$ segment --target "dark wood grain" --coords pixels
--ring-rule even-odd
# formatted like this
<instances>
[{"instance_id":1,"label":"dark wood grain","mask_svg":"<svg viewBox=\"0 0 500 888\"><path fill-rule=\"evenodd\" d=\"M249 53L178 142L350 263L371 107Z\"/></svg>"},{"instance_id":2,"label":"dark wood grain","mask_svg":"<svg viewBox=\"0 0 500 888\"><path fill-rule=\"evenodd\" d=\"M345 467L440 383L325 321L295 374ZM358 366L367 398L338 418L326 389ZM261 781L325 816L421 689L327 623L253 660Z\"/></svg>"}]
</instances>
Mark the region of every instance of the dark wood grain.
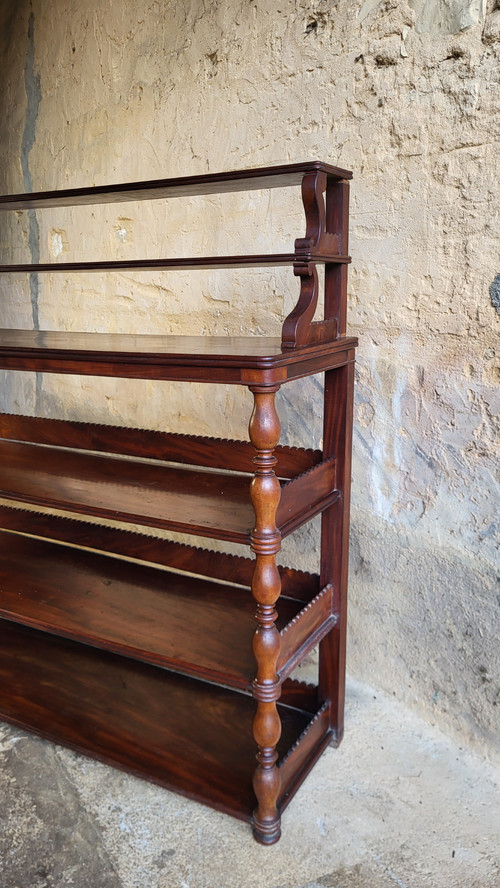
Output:
<instances>
[{"instance_id":1,"label":"dark wood grain","mask_svg":"<svg viewBox=\"0 0 500 888\"><path fill-rule=\"evenodd\" d=\"M280 800L280 810L282 811L313 767L315 763L330 742L332 736L329 721L328 705L324 704L310 723L300 742L294 745L280 763L279 769L283 790Z\"/></svg>"},{"instance_id":2,"label":"dark wood grain","mask_svg":"<svg viewBox=\"0 0 500 888\"><path fill-rule=\"evenodd\" d=\"M277 664L277 671L282 679L289 674L305 657L328 633L336 624L338 618L334 610L334 596L332 585L326 587L299 612L287 625L281 628L281 621L283 592L277 604L278 617L277 625L280 629L281 644Z\"/></svg>"},{"instance_id":3,"label":"dark wood grain","mask_svg":"<svg viewBox=\"0 0 500 888\"><path fill-rule=\"evenodd\" d=\"M335 453L337 461L337 482L339 490L339 502L327 508L322 515L321 540L321 584L333 583L335 592L333 608L337 618L335 626L322 641L319 648L319 675L320 699L329 701L330 722L337 745L342 740L344 728L345 685L347 622L347 609L351 465L353 410L354 367L351 363L338 371L325 373L324 453Z\"/></svg>"},{"instance_id":4,"label":"dark wood grain","mask_svg":"<svg viewBox=\"0 0 500 888\"><path fill-rule=\"evenodd\" d=\"M0 354L45 353L61 359L75 357L79 354L92 358L125 362L137 360L169 360L173 363L212 367L216 365L250 367L264 369L275 365L286 366L313 356L343 351L356 345L358 341L352 337L346 337L335 342L307 345L293 351L288 349L283 350L280 337L260 336L179 336L175 335L48 331L1 329L0 334ZM211 380L207 373L207 381Z\"/></svg>"},{"instance_id":5,"label":"dark wood grain","mask_svg":"<svg viewBox=\"0 0 500 888\"><path fill-rule=\"evenodd\" d=\"M237 268L271 268L291 265L299 259L308 262L317 262L334 261L340 264L348 264L351 258L334 253L325 255L307 251L300 255L293 253L267 254L258 254L235 256L190 257L113 260L101 260L65 262L0 264L0 273L76 273L113 272L129 270L149 271L162 270L175 270L180 271Z\"/></svg>"},{"instance_id":6,"label":"dark wood grain","mask_svg":"<svg viewBox=\"0 0 500 888\"><path fill-rule=\"evenodd\" d=\"M140 776L249 822L256 802L251 785L256 758L251 728L256 704L249 696L188 678L103 651L54 637L0 620L0 718ZM301 739L313 717L309 712L280 704L282 734L278 749L281 759ZM288 802L287 785L285 781L281 792Z\"/></svg>"},{"instance_id":7,"label":"dark wood grain","mask_svg":"<svg viewBox=\"0 0 500 888\"><path fill-rule=\"evenodd\" d=\"M284 483L281 488L281 495L276 516L276 521L282 535L287 535L304 523L304 519L310 520L327 506L338 498L338 491L336 485L336 465L335 458L331 458L321 462L303 474Z\"/></svg>"},{"instance_id":8,"label":"dark wood grain","mask_svg":"<svg viewBox=\"0 0 500 888\"><path fill-rule=\"evenodd\" d=\"M98 186L25 194L9 195L0 197L0 209L33 209L47 207L89 205L130 201L245 191L294 186L301 184L304 173L315 171L324 171L331 180L352 179L352 172L318 161L307 162L217 173L208 173L199 175L121 184Z\"/></svg>"},{"instance_id":9,"label":"dark wood grain","mask_svg":"<svg viewBox=\"0 0 500 888\"><path fill-rule=\"evenodd\" d=\"M349 182L345 181L340 182L330 181L326 190L326 220L328 229L337 232L338 236L339 252L348 254L349 220ZM335 318L337 322L339 335L345 335L346 329L347 307L347 266L327 262L325 269L325 316Z\"/></svg>"},{"instance_id":10,"label":"dark wood grain","mask_svg":"<svg viewBox=\"0 0 500 888\"><path fill-rule=\"evenodd\" d=\"M253 781L257 804L254 815L253 828L255 840L267 845L277 842L281 834L281 820L278 805L280 789L280 780L277 768L277 747L281 734L281 725L277 704L281 691L281 682L278 673L278 661L280 649L276 604L281 590L281 580L276 561L276 555L280 548L281 538L277 525L277 509L281 492L280 482L275 474L276 459L274 453L280 437L280 424L275 405L276 388L252 387L254 407L249 424L249 435L256 452L254 477L249 488L255 514L255 525L251 535L251 546L256 558L252 584L252 593L257 604L256 617L257 624L253 639L253 648L256 664L256 672L253 684L253 693L257 701L257 709L253 725L254 738L257 746L257 766Z\"/></svg>"},{"instance_id":11,"label":"dark wood grain","mask_svg":"<svg viewBox=\"0 0 500 888\"><path fill-rule=\"evenodd\" d=\"M249 441L228 440L147 430L50 419L11 414L0 414L0 438L64 447L179 462L185 464L245 472L253 472L252 461L256 451ZM278 461L276 471L278 477L290 479L307 471L322 460L322 451L281 446L276 448L275 455Z\"/></svg>"},{"instance_id":12,"label":"dark wood grain","mask_svg":"<svg viewBox=\"0 0 500 888\"><path fill-rule=\"evenodd\" d=\"M191 469L185 467L138 462L105 456L7 441L0 441L0 495L9 499L151 526L191 532L206 536L243 542L247 541L253 524L253 511L248 495L249 480L244 476Z\"/></svg>"},{"instance_id":13,"label":"dark wood grain","mask_svg":"<svg viewBox=\"0 0 500 888\"><path fill-rule=\"evenodd\" d=\"M8 499L101 517L179 531L229 541L248 543L255 521L254 512L249 495L251 476L193 468L188 466L134 461L115 457L4 440L0 440L0 496ZM320 511L323 502L329 501L337 493L332 487L332 476L321 462L302 477L283 484L283 533L288 533ZM302 479L306 477L312 495L308 500ZM298 483L297 495L293 486Z\"/></svg>"},{"instance_id":14,"label":"dark wood grain","mask_svg":"<svg viewBox=\"0 0 500 888\"><path fill-rule=\"evenodd\" d=\"M23 504L23 510L0 505L0 688L0 717L252 822L255 838L267 845L279 840L282 811L328 742L342 738L346 649L347 570L354 339L346 336L349 171L315 161L243 171L0 197L0 210L29 210L301 186L306 235L295 239L293 253L153 258L0 265L0 272L62 273L281 266L291 264L301 284L297 300L278 337L211 337L0 330L0 368L6 370L246 385L255 396L248 443L31 417L0 415L0 497ZM325 372L323 452L280 446L275 394L287 381ZM282 537L322 513L320 576L277 566L276 559ZM251 545L256 559L231 556L111 526L115 520ZM318 688L290 679L293 668L319 643ZM27 504L101 518L108 526L27 510ZM319 292L318 263L324 264L324 318L316 319Z\"/></svg>"},{"instance_id":15,"label":"dark wood grain","mask_svg":"<svg viewBox=\"0 0 500 888\"><path fill-rule=\"evenodd\" d=\"M272 384L320 372L352 360L352 351L358 341L353 338L340 339L329 343L315 343L302 347L283 349L279 337L240 337L168 336L149 334L68 333L58 331L0 330L0 368L4 369L129 378L188 381L248 385L258 382Z\"/></svg>"},{"instance_id":16,"label":"dark wood grain","mask_svg":"<svg viewBox=\"0 0 500 888\"><path fill-rule=\"evenodd\" d=\"M36 628L182 672L250 691L255 670L252 648L255 604L249 588L244 589L199 578L194 583L191 575L162 570L66 546L0 531L0 616ZM301 645L300 622L297 618L303 606L299 601L281 596L277 626L280 631L287 626L288 658L293 655L295 634ZM330 615L326 609L310 604L306 615L323 625Z\"/></svg>"},{"instance_id":17,"label":"dark wood grain","mask_svg":"<svg viewBox=\"0 0 500 888\"><path fill-rule=\"evenodd\" d=\"M114 554L217 580L221 580L249 588L255 566L254 559L191 546L155 536L125 530L119 528L56 515L0 505L0 528L11 530L98 551ZM319 575L297 570L279 565L282 596L296 599L302 608L320 593Z\"/></svg>"}]
</instances>

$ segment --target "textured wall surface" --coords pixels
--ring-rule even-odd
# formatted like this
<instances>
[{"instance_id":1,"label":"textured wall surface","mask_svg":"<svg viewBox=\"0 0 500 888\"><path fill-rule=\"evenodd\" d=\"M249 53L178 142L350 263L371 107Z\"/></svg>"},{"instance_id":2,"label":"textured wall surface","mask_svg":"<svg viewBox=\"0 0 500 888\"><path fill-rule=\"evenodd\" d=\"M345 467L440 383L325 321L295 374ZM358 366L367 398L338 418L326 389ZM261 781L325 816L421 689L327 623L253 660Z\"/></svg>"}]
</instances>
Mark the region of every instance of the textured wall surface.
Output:
<instances>
[{"instance_id":1,"label":"textured wall surface","mask_svg":"<svg viewBox=\"0 0 500 888\"><path fill-rule=\"evenodd\" d=\"M500 291L498 146L500 78L500 3L462 0L327 0L205 0L120 0L0 1L1 191L20 191L152 178L319 158L353 170L349 330L360 337L355 417L349 668L353 674L387 690L466 742L498 756L500 687L498 555L498 338ZM296 283L288 272L256 272L70 277L1 277L0 323L5 326L72 329L181 332L276 332L296 293ZM120 258L141 251L151 255L256 249L273 233L273 244L289 249L294 237L304 235L299 199L287 191L254 195L15 214L0 219L0 242L5 259ZM245 393L220 387L209 395L201 388L3 373L1 398L4 409L179 430L244 436L251 402ZM305 399L294 403L294 388L280 393L284 439L293 444L319 443L321 430L318 414L321 379L304 383ZM287 540L285 560L316 569L317 527Z\"/></svg>"}]
</instances>

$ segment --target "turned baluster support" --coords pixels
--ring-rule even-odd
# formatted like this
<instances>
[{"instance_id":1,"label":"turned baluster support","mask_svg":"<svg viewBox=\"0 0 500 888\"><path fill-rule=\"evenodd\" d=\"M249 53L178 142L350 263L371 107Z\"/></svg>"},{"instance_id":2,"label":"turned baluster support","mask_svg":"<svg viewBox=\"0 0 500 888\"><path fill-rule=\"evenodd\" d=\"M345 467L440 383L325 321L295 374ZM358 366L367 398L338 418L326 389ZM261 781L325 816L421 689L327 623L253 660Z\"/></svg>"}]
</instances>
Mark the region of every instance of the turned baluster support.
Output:
<instances>
[{"instance_id":1,"label":"turned baluster support","mask_svg":"<svg viewBox=\"0 0 500 888\"><path fill-rule=\"evenodd\" d=\"M280 815L277 806L280 788L280 777L276 762L278 757L276 747L281 735L281 723L276 704L281 692L281 685L276 668L280 647L280 636L275 625L277 614L275 605L281 590L281 581L276 562L276 553L280 550L281 536L276 526L276 512L280 497L280 485L274 471L276 461L274 450L279 440L280 425L275 406L275 393L279 387L251 386L254 397L254 408L249 426L250 439L257 452L254 458L255 472L250 491L255 514L255 527L251 535L251 546L256 558L252 582L252 592L257 603L256 619L257 625L253 640L253 649L256 662L256 675L253 685L253 694L257 701L257 709L253 725L253 732L257 747L257 765L253 782L257 805L254 815L254 837L262 844L273 844L281 837Z\"/></svg>"}]
</instances>

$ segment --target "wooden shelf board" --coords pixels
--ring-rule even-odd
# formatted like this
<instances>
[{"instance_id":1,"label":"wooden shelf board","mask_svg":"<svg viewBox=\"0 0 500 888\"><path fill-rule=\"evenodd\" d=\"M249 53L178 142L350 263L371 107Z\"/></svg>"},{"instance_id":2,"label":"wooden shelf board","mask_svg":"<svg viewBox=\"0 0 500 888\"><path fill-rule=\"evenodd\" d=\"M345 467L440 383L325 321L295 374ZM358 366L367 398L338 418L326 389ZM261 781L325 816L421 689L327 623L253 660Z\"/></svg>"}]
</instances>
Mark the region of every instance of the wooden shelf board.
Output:
<instances>
[{"instance_id":1,"label":"wooden shelf board","mask_svg":"<svg viewBox=\"0 0 500 888\"><path fill-rule=\"evenodd\" d=\"M177 572L164 570L68 546L0 530L0 617L58 635L205 679L250 691L256 668L252 650L256 605L249 589L219 583ZM283 597L279 600L278 630L295 620L306 603Z\"/></svg>"},{"instance_id":2,"label":"wooden shelf board","mask_svg":"<svg viewBox=\"0 0 500 888\"><path fill-rule=\"evenodd\" d=\"M341 337L331 342L308 345L290 349L282 348L281 338L252 336L240 337L185 336L153 334L104 333L0 329L0 366L7 366L7 362L15 360L38 361L41 369L51 362L60 363L60 368L51 367L51 372L99 372L91 367L85 368L85 364L110 364L110 372L120 374L120 365L131 364L129 375L133 375L133 364L149 364L172 368L172 378L188 378L181 370L198 370L200 381L205 379L203 373L219 369L259 369L266 370L291 366L309 359L337 353L356 347L357 340L351 337ZM77 369L73 366L67 371L63 366L66 361L83 365ZM237 380L229 378L229 382Z\"/></svg>"},{"instance_id":3,"label":"wooden shelf board","mask_svg":"<svg viewBox=\"0 0 500 888\"><path fill-rule=\"evenodd\" d=\"M78 421L54 419L4 413L0 413L0 438L112 454L132 456L248 473L254 470L253 459L257 452L250 441L229 440L143 429L96 424ZM292 478L309 470L322 460L322 451L278 445L273 453L277 459L276 474L281 478Z\"/></svg>"},{"instance_id":4,"label":"wooden shelf board","mask_svg":"<svg viewBox=\"0 0 500 888\"><path fill-rule=\"evenodd\" d=\"M268 268L292 266L296 261L301 264L313 262L318 263L350 264L350 257L345 255L316 253L310 250L301 253L255 254L237 256L181 257L142 259L106 260L36 263L20 263L0 264L0 273L76 273L113 272L131 270L147 271L174 270L178 271L239 268Z\"/></svg>"},{"instance_id":5,"label":"wooden shelf board","mask_svg":"<svg viewBox=\"0 0 500 888\"><path fill-rule=\"evenodd\" d=\"M209 805L244 820L250 821L255 803L251 777L255 767L255 746L252 737L252 723L255 705L251 697L62 639L0 620L0 718ZM316 749L326 741L320 720L309 712L279 704L283 732L278 746L279 760L284 760L283 803L288 802L291 791L295 790L298 775L307 770L303 761L317 757L307 733L308 725L313 725L312 737Z\"/></svg>"},{"instance_id":6,"label":"wooden shelf board","mask_svg":"<svg viewBox=\"0 0 500 888\"><path fill-rule=\"evenodd\" d=\"M93 523L72 517L43 513L19 507L0 505L0 528L100 552L170 568L176 571L187 572L210 579L221 580L239 586L250 587L255 567L255 559L175 542L165 538L123 529L115 526ZM319 575L297 570L284 566L279 566L283 596L303 602L311 601L321 592Z\"/></svg>"},{"instance_id":7,"label":"wooden shelf board","mask_svg":"<svg viewBox=\"0 0 500 888\"><path fill-rule=\"evenodd\" d=\"M47 507L162 528L235 542L248 543L254 523L254 511L249 497L250 475L206 470L180 465L169 465L157 462L142 462L121 458L0 439L0 497ZM281 509L284 533L289 533L320 511L322 499L326 502L336 493L332 485L335 476L334 465L321 463L298 479L298 496L294 498L294 480L283 485ZM310 489L312 499L306 500Z\"/></svg>"},{"instance_id":8,"label":"wooden shelf board","mask_svg":"<svg viewBox=\"0 0 500 888\"><path fill-rule=\"evenodd\" d=\"M0 209L33 209L47 207L87 205L198 195L205 195L264 189L276 187L289 187L299 185L306 172L324 171L333 180L351 179L353 173L318 161L307 162L252 169L244 171L231 171L122 184L118 184L32 193L0 196Z\"/></svg>"},{"instance_id":9,"label":"wooden shelf board","mask_svg":"<svg viewBox=\"0 0 500 888\"><path fill-rule=\"evenodd\" d=\"M112 377L244 385L279 384L353 362L357 340L350 337L339 337L332 341L291 348L282 348L281 339L274 337L235 337L173 336L150 334L69 333L61 331L0 330L0 369Z\"/></svg>"},{"instance_id":10,"label":"wooden shelf board","mask_svg":"<svg viewBox=\"0 0 500 888\"><path fill-rule=\"evenodd\" d=\"M176 466L142 462L9 441L0 441L0 496L9 499L151 526L195 533L199 535L246 542L253 524L253 511L249 498L249 477Z\"/></svg>"}]
</instances>

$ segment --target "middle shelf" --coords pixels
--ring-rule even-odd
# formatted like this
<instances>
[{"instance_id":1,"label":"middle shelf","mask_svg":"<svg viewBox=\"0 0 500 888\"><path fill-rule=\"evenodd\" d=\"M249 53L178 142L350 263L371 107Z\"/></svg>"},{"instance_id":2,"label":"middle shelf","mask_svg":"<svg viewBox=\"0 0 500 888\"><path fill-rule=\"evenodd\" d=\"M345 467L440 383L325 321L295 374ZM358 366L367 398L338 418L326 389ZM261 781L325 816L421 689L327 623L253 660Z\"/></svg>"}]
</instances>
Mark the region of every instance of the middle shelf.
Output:
<instances>
[{"instance_id":1,"label":"middle shelf","mask_svg":"<svg viewBox=\"0 0 500 888\"><path fill-rule=\"evenodd\" d=\"M246 584L253 560L209 551L122 530L24 510L0 507L0 523L6 530L0 531L0 617L26 626L211 681L250 692L255 669L251 645L255 624L254 615L256 604ZM279 602L277 627L281 637L281 651L278 663L279 676L286 679L296 664L336 623L333 586L321 588L317 576L281 567L283 592ZM111 556L101 551L113 546L117 552L137 554L137 558ZM223 572L234 581L216 581ZM147 554L151 562L146 564L136 559Z\"/></svg>"},{"instance_id":2,"label":"middle shelf","mask_svg":"<svg viewBox=\"0 0 500 888\"><path fill-rule=\"evenodd\" d=\"M0 497L30 504L235 542L248 544L255 521L249 486L253 476L252 457L256 452L248 442L216 441L212 439L168 434L145 430L133 430L2 414L0 418ZM323 460L321 452L278 446L276 473L280 479L281 495L275 522L283 538L339 499L335 459ZM211 461L217 449L217 461Z\"/></svg>"}]
</instances>

